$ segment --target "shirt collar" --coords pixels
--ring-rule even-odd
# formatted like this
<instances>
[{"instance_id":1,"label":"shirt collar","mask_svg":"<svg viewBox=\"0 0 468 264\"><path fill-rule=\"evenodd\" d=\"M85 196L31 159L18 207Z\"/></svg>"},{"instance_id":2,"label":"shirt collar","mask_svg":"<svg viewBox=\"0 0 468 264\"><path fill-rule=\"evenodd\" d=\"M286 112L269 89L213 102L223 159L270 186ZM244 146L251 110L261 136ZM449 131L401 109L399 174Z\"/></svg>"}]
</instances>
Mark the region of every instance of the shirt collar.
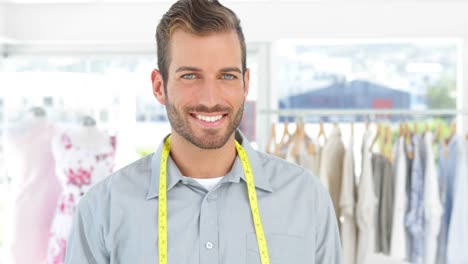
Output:
<instances>
[{"instance_id":1,"label":"shirt collar","mask_svg":"<svg viewBox=\"0 0 468 264\"><path fill-rule=\"evenodd\" d=\"M235 130L235 139L242 145L248 155L254 177L255 186L260 189L270 192L274 191L273 190L270 183L268 175L266 174L259 156L257 152L253 149L248 141L242 133L238 130ZM164 142L169 135L163 139L154 155L153 153L151 164L151 176L148 193L147 194L146 199L158 198L160 165L163 146L164 146ZM173 188L177 183L183 179L183 176L170 156L169 158L167 168L167 191ZM241 178L245 182L246 180L240 159L237 155L236 159L231 169L228 173L222 180L222 182L230 182L239 183Z\"/></svg>"}]
</instances>

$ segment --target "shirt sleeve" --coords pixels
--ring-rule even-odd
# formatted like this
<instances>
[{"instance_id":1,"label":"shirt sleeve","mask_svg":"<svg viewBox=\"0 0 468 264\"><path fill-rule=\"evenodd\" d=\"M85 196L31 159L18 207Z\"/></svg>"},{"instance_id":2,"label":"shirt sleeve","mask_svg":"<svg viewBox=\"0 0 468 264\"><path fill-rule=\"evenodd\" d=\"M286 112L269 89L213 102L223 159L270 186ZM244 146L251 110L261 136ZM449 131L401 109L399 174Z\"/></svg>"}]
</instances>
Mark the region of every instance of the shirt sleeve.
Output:
<instances>
[{"instance_id":1,"label":"shirt sleeve","mask_svg":"<svg viewBox=\"0 0 468 264\"><path fill-rule=\"evenodd\" d=\"M330 196L326 190L323 188L319 188L318 203L319 209L317 213L316 232L316 254L315 263L320 264L324 263L331 264L342 264L342 251L336 216Z\"/></svg>"},{"instance_id":2,"label":"shirt sleeve","mask_svg":"<svg viewBox=\"0 0 468 264\"><path fill-rule=\"evenodd\" d=\"M81 200L74 215L73 225L67 244L65 263L68 264L101 264L110 263L108 254L104 243L103 234L101 230L101 225L99 225L95 219L96 215L91 214L90 202L86 194Z\"/></svg>"}]
</instances>

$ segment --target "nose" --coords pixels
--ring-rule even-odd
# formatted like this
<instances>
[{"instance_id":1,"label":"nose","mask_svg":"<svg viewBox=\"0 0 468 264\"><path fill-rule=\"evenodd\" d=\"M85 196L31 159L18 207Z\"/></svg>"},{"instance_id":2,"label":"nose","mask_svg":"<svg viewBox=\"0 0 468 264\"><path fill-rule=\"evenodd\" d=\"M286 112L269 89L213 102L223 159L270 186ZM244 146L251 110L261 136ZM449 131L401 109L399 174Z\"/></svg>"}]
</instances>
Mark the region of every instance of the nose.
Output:
<instances>
[{"instance_id":1,"label":"nose","mask_svg":"<svg viewBox=\"0 0 468 264\"><path fill-rule=\"evenodd\" d=\"M199 103L208 107L213 107L218 104L221 104L222 93L221 88L217 82L216 81L216 80L205 79L202 84L202 89L201 87L200 92Z\"/></svg>"}]
</instances>

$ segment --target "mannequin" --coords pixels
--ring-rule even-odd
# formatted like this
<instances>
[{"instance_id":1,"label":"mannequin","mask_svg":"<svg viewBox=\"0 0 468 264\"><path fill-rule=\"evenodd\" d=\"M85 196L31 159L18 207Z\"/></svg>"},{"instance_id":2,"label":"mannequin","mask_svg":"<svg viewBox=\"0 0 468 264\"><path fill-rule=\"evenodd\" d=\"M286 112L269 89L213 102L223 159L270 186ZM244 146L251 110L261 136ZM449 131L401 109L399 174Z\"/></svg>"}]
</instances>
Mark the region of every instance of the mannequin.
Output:
<instances>
[{"instance_id":1,"label":"mannequin","mask_svg":"<svg viewBox=\"0 0 468 264\"><path fill-rule=\"evenodd\" d=\"M56 213L51 231L49 244L48 259L48 263L64 263L66 244L71 227L74 213L77 205L81 197L96 183L112 173L113 171L115 152L115 138L108 135L97 128L95 120L88 116L83 118L81 126L67 130L60 134L53 140L52 145L54 156L56 160L56 171L63 187L63 191L57 204Z\"/></svg>"},{"instance_id":2,"label":"mannequin","mask_svg":"<svg viewBox=\"0 0 468 264\"><path fill-rule=\"evenodd\" d=\"M55 126L47 120L45 111L41 108L35 107L25 114L21 121L12 125L6 129L5 140L5 162L7 174L12 181L12 200L10 214L11 227L5 228L10 232L6 237L6 263L18 264L23 263L44 263L47 256L47 246L50 228L53 218L55 207L60 191L60 185L54 171L55 165L50 145L56 130Z\"/></svg>"}]
</instances>

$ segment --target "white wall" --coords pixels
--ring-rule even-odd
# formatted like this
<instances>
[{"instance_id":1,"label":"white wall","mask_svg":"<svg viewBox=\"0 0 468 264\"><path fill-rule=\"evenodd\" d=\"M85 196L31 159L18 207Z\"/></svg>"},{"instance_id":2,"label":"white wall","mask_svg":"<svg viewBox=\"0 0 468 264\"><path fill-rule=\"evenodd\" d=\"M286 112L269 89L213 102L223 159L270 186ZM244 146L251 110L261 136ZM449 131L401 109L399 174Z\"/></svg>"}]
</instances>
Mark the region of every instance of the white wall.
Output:
<instances>
[{"instance_id":1,"label":"white wall","mask_svg":"<svg viewBox=\"0 0 468 264\"><path fill-rule=\"evenodd\" d=\"M89 47L90 50L102 48L107 50L110 46L119 49L150 51L154 50L154 34L156 24L164 11L168 9L169 4L96 4L57 4L35 5L30 4L12 5L6 15L8 23L7 33L16 39L21 40L26 44L33 42L33 45L26 45L28 52L32 46L34 50L53 45L53 50L59 49L64 50L85 49ZM69 43L75 43L75 45L63 45Z\"/></svg>"},{"instance_id":2,"label":"white wall","mask_svg":"<svg viewBox=\"0 0 468 264\"><path fill-rule=\"evenodd\" d=\"M465 13L468 9L468 2L432 2L424 4L416 2L376 3L359 1L354 3L324 3L280 2L268 3L250 2L232 3L231 6L241 18L248 41L258 42L269 41L281 38L303 38L382 37L468 37L468 17ZM8 25L6 31L11 37L26 41L103 41L130 41L152 43L156 24L165 10L169 7L169 3L95 4L55 4L35 5L31 4L9 5L8 11L5 15Z\"/></svg>"},{"instance_id":3,"label":"white wall","mask_svg":"<svg viewBox=\"0 0 468 264\"><path fill-rule=\"evenodd\" d=\"M4 35L5 27L5 21L6 23L5 19L6 20L4 9L5 11L5 7L4 5L0 3L0 36Z\"/></svg>"},{"instance_id":4,"label":"white wall","mask_svg":"<svg viewBox=\"0 0 468 264\"><path fill-rule=\"evenodd\" d=\"M5 12L5 7L4 5L0 3L0 54L3 54L4 50L3 40L5 37L5 25L6 21Z\"/></svg>"}]
</instances>

